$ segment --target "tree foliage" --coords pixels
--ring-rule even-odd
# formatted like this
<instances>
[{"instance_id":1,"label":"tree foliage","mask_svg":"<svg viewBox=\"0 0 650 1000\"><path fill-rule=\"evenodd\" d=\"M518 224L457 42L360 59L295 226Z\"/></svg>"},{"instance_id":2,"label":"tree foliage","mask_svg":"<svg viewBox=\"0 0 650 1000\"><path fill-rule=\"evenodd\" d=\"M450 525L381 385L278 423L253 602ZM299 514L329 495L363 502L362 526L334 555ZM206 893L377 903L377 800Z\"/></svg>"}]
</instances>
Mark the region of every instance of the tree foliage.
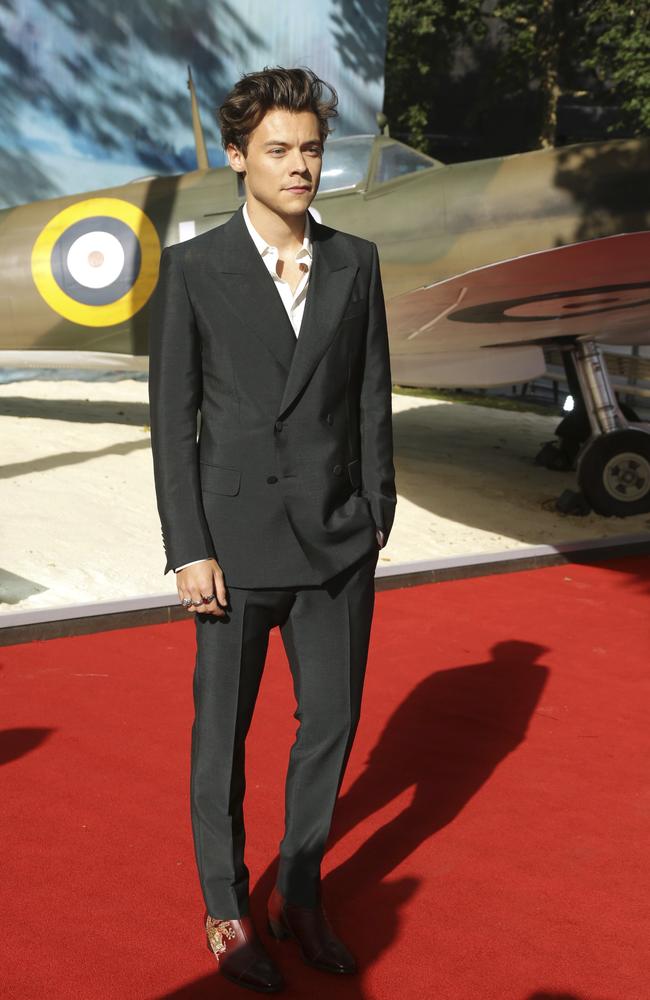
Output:
<instances>
[{"instance_id":1,"label":"tree foliage","mask_svg":"<svg viewBox=\"0 0 650 1000\"><path fill-rule=\"evenodd\" d=\"M646 0L585 0L581 5L581 19L590 42L582 58L583 66L593 72L601 92L617 101L620 111L620 122L630 134L641 134L650 132L650 3Z\"/></svg>"},{"instance_id":2,"label":"tree foliage","mask_svg":"<svg viewBox=\"0 0 650 1000\"><path fill-rule=\"evenodd\" d=\"M484 152L509 151L510 133L517 134L520 149L557 144L558 112L562 106L581 103L607 112L609 124L602 126L602 133L641 135L650 129L650 0L418 0L389 0L385 109L393 130L408 135L410 143L431 153L431 135L455 128L480 134Z\"/></svg>"},{"instance_id":3,"label":"tree foliage","mask_svg":"<svg viewBox=\"0 0 650 1000\"><path fill-rule=\"evenodd\" d=\"M444 101L444 79L453 71L455 52L468 38L478 42L487 29L479 13L483 0L389 0L386 69L386 93L385 110L393 130L408 133L412 145L422 149L427 149L426 133L431 130L437 116L439 104Z\"/></svg>"},{"instance_id":4,"label":"tree foliage","mask_svg":"<svg viewBox=\"0 0 650 1000\"><path fill-rule=\"evenodd\" d=\"M489 15L501 28L496 78L500 87L505 93L523 95L532 91L537 94L536 109L539 123L537 139L541 147L555 144L559 98L567 82L572 76L567 41L570 31L569 5L551 0L507 0L497 4Z\"/></svg>"}]
</instances>

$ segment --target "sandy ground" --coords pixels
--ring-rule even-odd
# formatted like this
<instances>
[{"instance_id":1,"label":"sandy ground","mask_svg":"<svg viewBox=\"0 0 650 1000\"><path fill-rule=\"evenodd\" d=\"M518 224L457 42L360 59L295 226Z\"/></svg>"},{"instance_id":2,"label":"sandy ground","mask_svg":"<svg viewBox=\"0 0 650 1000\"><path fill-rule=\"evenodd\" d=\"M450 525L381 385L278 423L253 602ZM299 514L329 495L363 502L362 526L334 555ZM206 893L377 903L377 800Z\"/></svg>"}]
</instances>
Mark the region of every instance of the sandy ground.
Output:
<instances>
[{"instance_id":1,"label":"sandy ground","mask_svg":"<svg viewBox=\"0 0 650 1000\"><path fill-rule=\"evenodd\" d=\"M175 590L173 574L163 575L164 559L154 493L148 422L147 382L127 380L113 382L57 381L14 382L0 386L2 505L2 564L0 568L0 614L21 609L50 607ZM552 438L558 418L511 412L395 394L393 400L398 503L395 524L387 546L380 553L380 565L434 557L492 552L528 546L641 533L650 530L650 514L631 518L563 517L549 508L565 488L575 486L573 473L552 473L532 464L541 443Z\"/></svg>"}]
</instances>

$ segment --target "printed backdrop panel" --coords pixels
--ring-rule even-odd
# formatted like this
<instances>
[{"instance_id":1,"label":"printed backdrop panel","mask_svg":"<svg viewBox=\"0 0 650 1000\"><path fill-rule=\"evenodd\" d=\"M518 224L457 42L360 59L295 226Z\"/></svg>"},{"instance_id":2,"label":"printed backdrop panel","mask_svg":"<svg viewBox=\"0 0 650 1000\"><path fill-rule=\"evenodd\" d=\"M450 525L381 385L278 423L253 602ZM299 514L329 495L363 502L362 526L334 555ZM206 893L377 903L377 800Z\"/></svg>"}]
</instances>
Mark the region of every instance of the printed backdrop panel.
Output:
<instances>
[{"instance_id":1,"label":"printed backdrop panel","mask_svg":"<svg viewBox=\"0 0 650 1000\"><path fill-rule=\"evenodd\" d=\"M268 66L308 66L338 90L340 101L333 136L377 131L375 115L383 106L387 0L376 0L362 5L346 0L326 0L298 5L257 0L241 0L235 5L209 0L200 3L172 0L145 3L61 0L54 6L42 0L24 0L13 9L0 5L0 179L0 206L10 206L42 198L98 189L147 175L184 172L196 168L186 67L191 64L199 97L211 166L225 164L214 111L240 75Z\"/></svg>"}]
</instances>

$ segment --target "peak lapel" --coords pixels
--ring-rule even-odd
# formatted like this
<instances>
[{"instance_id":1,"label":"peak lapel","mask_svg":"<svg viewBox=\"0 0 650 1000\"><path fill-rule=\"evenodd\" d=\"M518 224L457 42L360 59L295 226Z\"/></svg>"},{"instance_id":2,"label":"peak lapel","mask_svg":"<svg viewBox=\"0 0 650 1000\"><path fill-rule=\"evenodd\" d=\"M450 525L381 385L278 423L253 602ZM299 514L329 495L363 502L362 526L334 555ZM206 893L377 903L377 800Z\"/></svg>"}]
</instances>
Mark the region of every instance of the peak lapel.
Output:
<instances>
[{"instance_id":1,"label":"peak lapel","mask_svg":"<svg viewBox=\"0 0 650 1000\"><path fill-rule=\"evenodd\" d=\"M241 206L221 228L226 239L220 253L211 264L222 274L228 274L228 299L244 324L260 339L285 370L289 371L296 346L296 336L272 277L247 230Z\"/></svg>"},{"instance_id":2,"label":"peak lapel","mask_svg":"<svg viewBox=\"0 0 650 1000\"><path fill-rule=\"evenodd\" d=\"M288 375L278 415L282 416L305 386L338 330L339 323L352 289L358 267L337 252L335 234L315 221L312 215L310 220L312 239L312 264L303 316Z\"/></svg>"}]
</instances>

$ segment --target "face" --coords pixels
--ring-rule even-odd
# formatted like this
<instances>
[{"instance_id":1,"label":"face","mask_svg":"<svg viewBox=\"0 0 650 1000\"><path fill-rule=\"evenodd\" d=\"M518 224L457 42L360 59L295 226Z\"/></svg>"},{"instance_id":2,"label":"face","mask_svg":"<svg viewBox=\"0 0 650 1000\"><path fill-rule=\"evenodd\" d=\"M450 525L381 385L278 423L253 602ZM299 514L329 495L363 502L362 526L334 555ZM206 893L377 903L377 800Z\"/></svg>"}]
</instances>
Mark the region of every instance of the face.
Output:
<instances>
[{"instance_id":1,"label":"face","mask_svg":"<svg viewBox=\"0 0 650 1000\"><path fill-rule=\"evenodd\" d=\"M248 199L256 200L281 217L302 216L313 200L319 186L323 152L316 114L308 111L294 112L273 107L249 136L248 151L245 158L233 145L228 145L227 152L230 166L237 171L246 171L245 183Z\"/></svg>"}]
</instances>

